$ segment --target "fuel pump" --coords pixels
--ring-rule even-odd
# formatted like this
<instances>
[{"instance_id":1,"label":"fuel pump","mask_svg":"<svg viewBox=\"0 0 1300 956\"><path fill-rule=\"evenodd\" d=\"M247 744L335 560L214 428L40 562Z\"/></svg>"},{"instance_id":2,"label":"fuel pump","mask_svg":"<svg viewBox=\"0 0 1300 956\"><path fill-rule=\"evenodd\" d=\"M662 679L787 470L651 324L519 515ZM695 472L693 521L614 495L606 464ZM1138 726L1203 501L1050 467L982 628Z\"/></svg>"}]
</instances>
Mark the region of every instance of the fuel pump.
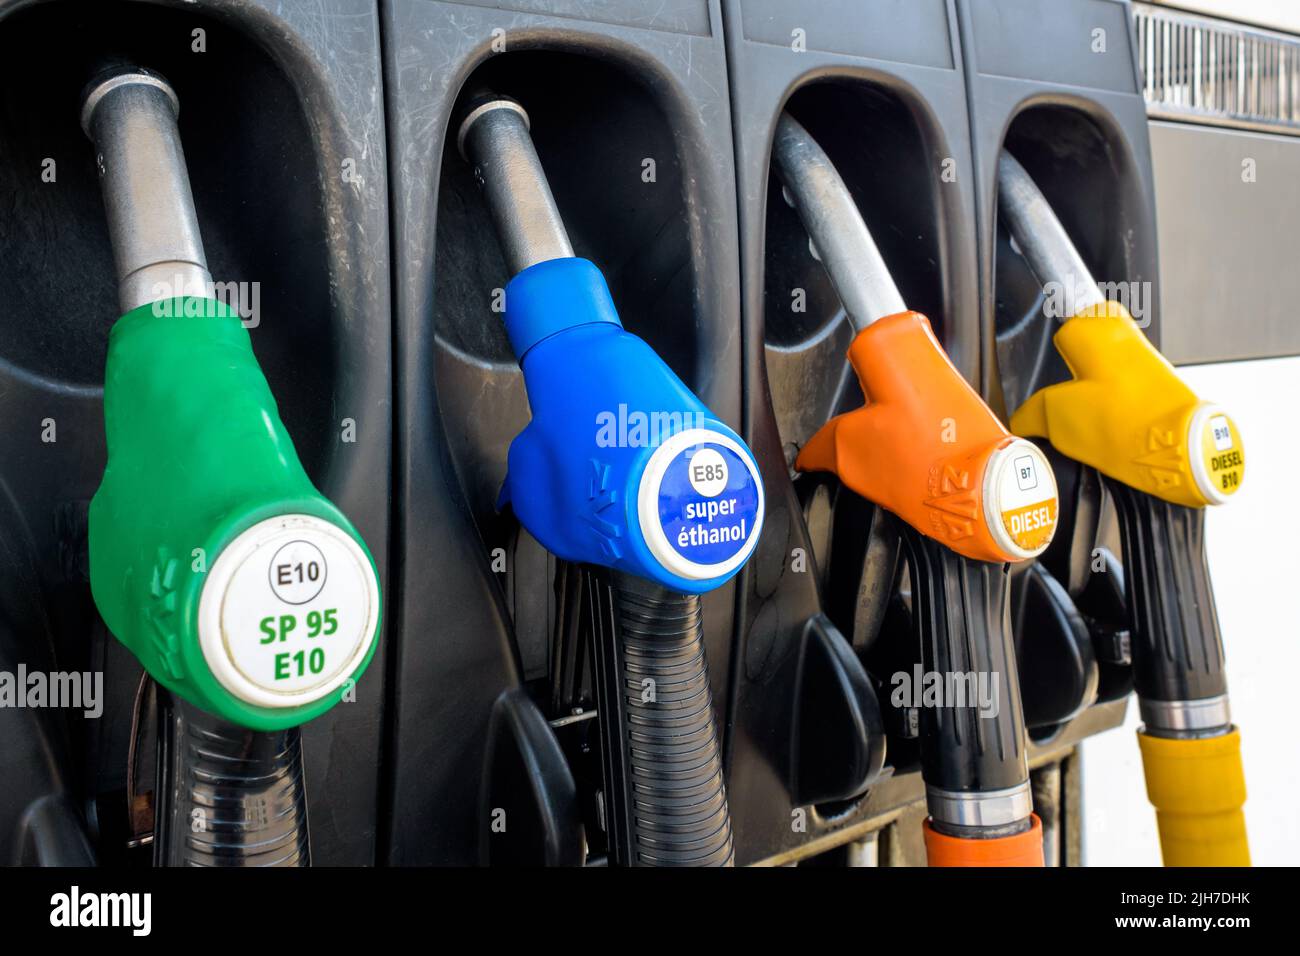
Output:
<instances>
[{"instance_id":1,"label":"fuel pump","mask_svg":"<svg viewBox=\"0 0 1300 956\"><path fill-rule=\"evenodd\" d=\"M574 564L606 569L587 576L602 741L604 821L614 865L731 865L735 854L705 659L700 595L727 582L750 557L762 525L765 499L756 464L741 438L711 413L644 341L624 331L603 276L593 263L575 256L531 139L527 112L514 99L485 93L472 97L458 129L461 154L475 166L512 278L506 288L505 328L523 373L532 419L511 444L501 504L510 503L521 524L554 555ZM646 433L608 427L614 419L649 423Z\"/></svg>"},{"instance_id":2,"label":"fuel pump","mask_svg":"<svg viewBox=\"0 0 1300 956\"><path fill-rule=\"evenodd\" d=\"M1164 862L1170 866L1250 865L1243 810L1246 795L1238 729L1231 723L1222 643L1204 546L1204 508L1225 503L1236 493L1244 474L1245 454L1238 426L1220 406L1199 399L1149 341L1121 303L1105 299L1043 194L1019 162L1004 150L998 163L998 210L1039 282L1060 284L1065 304L1063 323L1053 339L1073 378L1035 392L1010 419L1016 434L1044 437L1065 455L1099 471L1119 513L1136 688L1143 725L1138 736L1149 798L1156 809Z\"/></svg>"},{"instance_id":3,"label":"fuel pump","mask_svg":"<svg viewBox=\"0 0 1300 956\"><path fill-rule=\"evenodd\" d=\"M929 816L924 829L931 866L1043 866L1042 826L1032 810L1023 718L1009 617L1009 563L1032 559L1050 543L1057 515L1056 485L1049 463L1034 445L1009 434L949 360L924 316L908 310L846 186L823 150L796 120L784 113L778 122L773 150L786 196L797 211L857 333L847 353L868 404L832 419L799 452L796 469L834 472L847 487L900 518L912 579L913 607L925 673L949 688L959 681L991 680L1000 704L986 713L972 700L940 692L938 705L920 709L922 760Z\"/></svg>"},{"instance_id":4,"label":"fuel pump","mask_svg":"<svg viewBox=\"0 0 1300 956\"><path fill-rule=\"evenodd\" d=\"M299 726L337 704L374 654L381 614L378 574L364 542L342 512L315 489L303 469L238 313L213 296L177 124L180 102L166 79L145 69L118 65L96 75L84 92L81 125L95 145L118 280L121 314L110 333L104 391L108 464L89 513L90 578L94 600L106 624L161 687L154 859L158 865L307 865L310 855Z\"/></svg>"}]
</instances>

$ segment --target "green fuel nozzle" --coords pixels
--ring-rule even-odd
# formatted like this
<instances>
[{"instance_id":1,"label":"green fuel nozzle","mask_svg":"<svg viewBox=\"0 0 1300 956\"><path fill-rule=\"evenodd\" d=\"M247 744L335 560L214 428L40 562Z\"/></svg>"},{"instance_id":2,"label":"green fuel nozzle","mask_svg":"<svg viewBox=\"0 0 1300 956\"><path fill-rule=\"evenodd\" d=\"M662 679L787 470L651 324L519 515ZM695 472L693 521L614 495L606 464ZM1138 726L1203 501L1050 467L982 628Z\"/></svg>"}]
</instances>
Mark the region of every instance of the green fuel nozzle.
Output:
<instances>
[{"instance_id":1,"label":"green fuel nozzle","mask_svg":"<svg viewBox=\"0 0 1300 956\"><path fill-rule=\"evenodd\" d=\"M269 731L296 726L331 708L365 669L374 652L382 612L377 570L364 542L344 514L315 488L300 463L239 314L213 296L177 126L178 100L166 79L128 66L93 79L83 100L82 125L96 147L124 313L111 330L104 390L108 465L89 512L91 591L105 623L164 688L211 714L252 730Z\"/></svg>"}]
</instances>

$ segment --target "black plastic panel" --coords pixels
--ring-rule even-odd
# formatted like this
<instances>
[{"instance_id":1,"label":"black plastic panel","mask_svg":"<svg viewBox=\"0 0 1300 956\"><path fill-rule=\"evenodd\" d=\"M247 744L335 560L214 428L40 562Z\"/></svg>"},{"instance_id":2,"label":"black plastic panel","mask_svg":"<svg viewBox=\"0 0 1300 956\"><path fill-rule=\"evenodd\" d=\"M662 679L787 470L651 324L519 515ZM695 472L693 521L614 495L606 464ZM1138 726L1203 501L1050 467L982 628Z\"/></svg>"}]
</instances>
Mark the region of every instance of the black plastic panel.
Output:
<instances>
[{"instance_id":1,"label":"black plastic panel","mask_svg":"<svg viewBox=\"0 0 1300 956\"><path fill-rule=\"evenodd\" d=\"M742 598L733 686L730 768L739 863L775 858L922 796L919 774L896 777L855 799L799 808L789 786L787 717L795 676L792 659L805 623L823 609L819 577L826 577L826 607L840 633L856 643L872 641L883 626L896 634L909 659L919 659L905 616L892 624L884 607L895 586L896 532L873 519L873 509L809 476L792 483L789 469L800 446L831 413L862 400L843 357L851 334L824 270L809 254L807 237L769 170L775 120L787 106L825 148L854 194L909 305L928 313L959 369L974 381L979 377L980 333L973 231L960 226L973 220L974 184L955 12L950 3L823 3L798 6L742 2L725 4L736 129L747 380L745 434L763 469L769 504L768 525L755 555L741 577ZM806 313L791 309L795 289L805 292ZM885 759L897 770L893 735Z\"/></svg>"},{"instance_id":2,"label":"black plastic panel","mask_svg":"<svg viewBox=\"0 0 1300 956\"><path fill-rule=\"evenodd\" d=\"M1120 0L1058 0L1047 17L1030 0L958 0L964 44L973 51L966 66L970 88L973 157L977 178L977 224L980 240L980 296L986 323L996 320L996 334L985 334L989 374L984 380L985 398L998 407L1064 375L1063 366L1029 377L1017 366L1006 377L1015 381L1015 396L1004 396L993 348L1017 332L1024 316L1039 309L1021 282L996 270L1018 271L1017 256L994 255L1003 248L996 213L996 158L1005 142L1042 188L1098 281L1150 283L1152 292L1158 296L1153 194L1145 106L1137 90L1128 5ZM1158 298L1148 302L1151 322L1147 332L1158 344ZM1095 30L1104 30L1104 50L1094 50Z\"/></svg>"},{"instance_id":3,"label":"black plastic panel","mask_svg":"<svg viewBox=\"0 0 1300 956\"><path fill-rule=\"evenodd\" d=\"M509 280L485 209L448 125L466 88L486 85L520 100L531 116L533 137L577 251L604 271L626 328L646 339L723 421L740 425L741 379L735 210L726 70L716 3L668 3L649 11L636 4L547 4L557 15L536 14L533 2L486 6L400 0L386 5L387 91L392 140L398 372L398 511L405 516L398 549L405 573L397 595L396 717L387 857L392 862L459 862L469 859L477 829L473 817L489 707L502 690L522 680L552 722L592 702L578 647L560 638L568 621L564 570L494 507L510 440L528 420L521 378L506 344L492 297ZM735 592L729 585L704 598L705 640L714 699L725 702ZM578 787L591 791L582 766L576 766ZM588 843L601 843L588 816ZM654 161L654 180L643 179L648 158Z\"/></svg>"},{"instance_id":4,"label":"black plastic panel","mask_svg":"<svg viewBox=\"0 0 1300 956\"><path fill-rule=\"evenodd\" d=\"M603 269L624 322L752 446L768 495L765 532L746 570L703 601L709 676L723 742L738 865L799 859L891 824L881 860L917 858L922 782L914 713L889 705L889 676L920 661L896 520L822 476L793 476L796 452L827 417L863 400L843 357L852 330L770 168L773 126L787 107L826 149L848 184L909 306L927 314L956 365L1003 418L1033 390L1066 376L1040 312L1041 292L996 222L995 160L1005 143L1042 186L1100 280L1138 284L1150 336L1160 336L1152 176L1126 3L1114 0L985 0L320 0L308 4L263 0L0 0L0 482L0 667L104 671L104 715L0 710L0 772L15 782L0 795L0 860L122 863L149 851L127 851L127 753L140 667L97 619L86 579L86 507L103 471L102 368L117 296L92 147L77 126L78 93L94 59L108 53L132 57L172 80L205 244L215 278L259 283L261 317L252 340L310 476L352 518L375 554L384 587L387 633L355 697L303 731L315 864L602 863L598 722L577 570L555 560L496 505L510 441L529 419L527 400L496 309L508 274L472 171L456 151L453 116L469 90L486 85L520 100L576 251ZM1095 475L1054 456L1064 504L1059 539L1034 571L1014 574L1012 603L1034 761L1057 760L1077 740L1118 723L1130 685L1115 517ZM493 811L502 809L526 831L492 844Z\"/></svg>"},{"instance_id":5,"label":"black plastic panel","mask_svg":"<svg viewBox=\"0 0 1300 956\"><path fill-rule=\"evenodd\" d=\"M0 299L7 307L0 329L0 482L26 527L6 528L0 538L24 542L39 615L20 625L19 658L35 668L48 650L57 669L104 671L105 713L97 720L62 712L71 748L64 774L76 783L77 804L87 810L104 862L120 861L124 851L126 753L139 666L99 625L86 580L85 508L104 470L102 372L109 329L117 316L115 280L93 150L78 126L79 93L98 57L127 56L168 76L182 102L180 125L205 245L214 279L259 283L260 310L252 341L310 477L355 522L387 580L391 420L386 169L376 4L362 0L328 0L310 5L246 2L214 4L22 2L0 2L0 215ZM326 864L369 864L375 859L379 755L382 744L385 656L383 642L352 701L311 724L304 735L315 861ZM13 830L0 820L0 857L8 852ZM42 441L43 420L55 421L57 441ZM45 158L55 161L55 181L41 178Z\"/></svg>"},{"instance_id":6,"label":"black plastic panel","mask_svg":"<svg viewBox=\"0 0 1300 956\"><path fill-rule=\"evenodd\" d=\"M1122 66L1129 56L1129 16L1126 5L1109 0L1073 0L1052 7L1049 14L1041 0L969 0L968 7L972 28L968 60L972 69L979 74L1131 94L1138 92L1135 74Z\"/></svg>"}]
</instances>

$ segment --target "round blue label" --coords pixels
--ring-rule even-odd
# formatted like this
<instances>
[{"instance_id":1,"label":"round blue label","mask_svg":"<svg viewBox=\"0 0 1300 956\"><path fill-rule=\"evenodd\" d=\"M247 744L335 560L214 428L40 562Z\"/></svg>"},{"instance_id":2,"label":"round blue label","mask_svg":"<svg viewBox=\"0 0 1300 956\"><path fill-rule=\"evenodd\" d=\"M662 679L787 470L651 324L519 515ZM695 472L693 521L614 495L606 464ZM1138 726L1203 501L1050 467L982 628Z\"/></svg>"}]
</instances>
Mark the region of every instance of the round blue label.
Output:
<instances>
[{"instance_id":1,"label":"round blue label","mask_svg":"<svg viewBox=\"0 0 1300 956\"><path fill-rule=\"evenodd\" d=\"M685 559L698 565L714 565L728 561L744 548L753 533L760 504L759 490L746 462L729 448L712 441L688 447L676 455L666 468L659 489L657 513L663 533L672 548Z\"/></svg>"}]
</instances>

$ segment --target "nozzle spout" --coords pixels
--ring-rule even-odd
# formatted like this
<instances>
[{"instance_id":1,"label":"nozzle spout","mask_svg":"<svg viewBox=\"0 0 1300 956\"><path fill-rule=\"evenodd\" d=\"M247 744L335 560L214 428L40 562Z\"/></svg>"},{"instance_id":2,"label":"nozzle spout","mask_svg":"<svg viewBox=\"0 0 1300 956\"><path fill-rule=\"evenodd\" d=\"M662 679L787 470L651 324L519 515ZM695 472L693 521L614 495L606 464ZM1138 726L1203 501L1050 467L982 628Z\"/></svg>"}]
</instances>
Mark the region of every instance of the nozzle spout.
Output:
<instances>
[{"instance_id":1,"label":"nozzle spout","mask_svg":"<svg viewBox=\"0 0 1300 956\"><path fill-rule=\"evenodd\" d=\"M539 262L573 257L573 250L530 135L528 116L522 106L511 98L489 95L479 96L459 126L458 144L463 157L475 167L476 177L481 185L511 273L516 274Z\"/></svg>"},{"instance_id":2,"label":"nozzle spout","mask_svg":"<svg viewBox=\"0 0 1300 956\"><path fill-rule=\"evenodd\" d=\"M1044 196L1022 165L1004 149L998 161L998 202L999 210L1022 254L1040 283L1061 283L1066 297L1064 319L1106 301L1070 238Z\"/></svg>"},{"instance_id":3,"label":"nozzle spout","mask_svg":"<svg viewBox=\"0 0 1300 956\"><path fill-rule=\"evenodd\" d=\"M120 303L123 313L164 298L183 295L211 295L211 285L177 125L179 105L175 92L162 76L134 67L119 67L92 80L83 97L82 127L95 145L118 279Z\"/></svg>"},{"instance_id":4,"label":"nozzle spout","mask_svg":"<svg viewBox=\"0 0 1300 956\"><path fill-rule=\"evenodd\" d=\"M787 113L783 113L777 124L773 154L789 197L798 213L855 329L861 330L879 318L907 311L906 306L848 189L829 158L804 127Z\"/></svg>"}]
</instances>

